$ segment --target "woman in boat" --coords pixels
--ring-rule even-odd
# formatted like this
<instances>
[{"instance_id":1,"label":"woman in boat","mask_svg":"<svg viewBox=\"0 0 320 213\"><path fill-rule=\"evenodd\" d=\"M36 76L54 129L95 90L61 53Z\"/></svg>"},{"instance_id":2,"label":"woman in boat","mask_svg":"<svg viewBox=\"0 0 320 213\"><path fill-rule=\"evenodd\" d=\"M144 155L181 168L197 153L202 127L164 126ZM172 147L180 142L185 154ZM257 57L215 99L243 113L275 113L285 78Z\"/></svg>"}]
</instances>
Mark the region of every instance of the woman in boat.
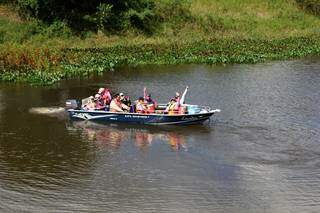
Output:
<instances>
[{"instance_id":1,"label":"woman in boat","mask_svg":"<svg viewBox=\"0 0 320 213\"><path fill-rule=\"evenodd\" d=\"M88 103L83 106L84 109L87 110L95 110L96 106L95 100L93 96L90 96L89 99Z\"/></svg>"},{"instance_id":2,"label":"woman in boat","mask_svg":"<svg viewBox=\"0 0 320 213\"><path fill-rule=\"evenodd\" d=\"M102 101L103 99L104 105L109 105L112 99L111 93L109 89L105 88L100 88L98 91L98 93L101 97Z\"/></svg>"},{"instance_id":3,"label":"woman in boat","mask_svg":"<svg viewBox=\"0 0 320 213\"><path fill-rule=\"evenodd\" d=\"M175 96L176 97L174 97L180 106L181 105L185 104L185 97L188 91L188 87L189 88L187 85L181 97L180 96L180 95L177 91Z\"/></svg>"},{"instance_id":4,"label":"woman in boat","mask_svg":"<svg viewBox=\"0 0 320 213\"><path fill-rule=\"evenodd\" d=\"M185 103L185 97L188 91L189 87L187 86L186 85L185 91L183 93L179 102L180 105L184 105Z\"/></svg>"},{"instance_id":5,"label":"woman in boat","mask_svg":"<svg viewBox=\"0 0 320 213\"><path fill-rule=\"evenodd\" d=\"M146 103L147 104L155 104L156 103L153 99L152 101L151 94L148 94L147 91L146 87L144 87L144 97L143 95L144 100Z\"/></svg>"},{"instance_id":6,"label":"woman in boat","mask_svg":"<svg viewBox=\"0 0 320 213\"><path fill-rule=\"evenodd\" d=\"M187 93L189 87L187 85L184 92L182 96L180 98L180 93L176 92L175 97L171 99L171 100L168 105L165 111L166 112L170 114L186 114L187 110L185 104L185 97Z\"/></svg>"},{"instance_id":7,"label":"woman in boat","mask_svg":"<svg viewBox=\"0 0 320 213\"><path fill-rule=\"evenodd\" d=\"M177 105L178 105L176 99L174 98L172 98L168 104L165 110L165 113L172 114L178 114Z\"/></svg>"},{"instance_id":8,"label":"woman in boat","mask_svg":"<svg viewBox=\"0 0 320 213\"><path fill-rule=\"evenodd\" d=\"M129 111L130 108L121 102L120 97L120 95L118 94L116 94L110 104L110 111L113 112L120 112Z\"/></svg>"},{"instance_id":9,"label":"woman in boat","mask_svg":"<svg viewBox=\"0 0 320 213\"><path fill-rule=\"evenodd\" d=\"M143 97L139 97L139 98L136 102L136 112L139 113L147 113L148 111L148 110L144 102L144 98Z\"/></svg>"},{"instance_id":10,"label":"woman in boat","mask_svg":"<svg viewBox=\"0 0 320 213\"><path fill-rule=\"evenodd\" d=\"M129 97L130 96L125 96L124 93L120 93L120 101L124 104L129 107L131 106L131 101Z\"/></svg>"},{"instance_id":11,"label":"woman in boat","mask_svg":"<svg viewBox=\"0 0 320 213\"><path fill-rule=\"evenodd\" d=\"M156 105L157 107L157 102L151 98L151 94L148 94L147 91L146 87L144 87L144 101L147 107L147 112L150 113L154 113L155 111Z\"/></svg>"},{"instance_id":12,"label":"woman in boat","mask_svg":"<svg viewBox=\"0 0 320 213\"><path fill-rule=\"evenodd\" d=\"M186 114L187 112L187 106L185 104L185 97L188 91L189 87L187 85L185 89L185 90L182 95L181 97L178 101L178 113L181 114Z\"/></svg>"},{"instance_id":13,"label":"woman in boat","mask_svg":"<svg viewBox=\"0 0 320 213\"><path fill-rule=\"evenodd\" d=\"M95 97L95 109L98 110L103 110L106 106L103 99L102 98L100 94L96 94Z\"/></svg>"}]
</instances>

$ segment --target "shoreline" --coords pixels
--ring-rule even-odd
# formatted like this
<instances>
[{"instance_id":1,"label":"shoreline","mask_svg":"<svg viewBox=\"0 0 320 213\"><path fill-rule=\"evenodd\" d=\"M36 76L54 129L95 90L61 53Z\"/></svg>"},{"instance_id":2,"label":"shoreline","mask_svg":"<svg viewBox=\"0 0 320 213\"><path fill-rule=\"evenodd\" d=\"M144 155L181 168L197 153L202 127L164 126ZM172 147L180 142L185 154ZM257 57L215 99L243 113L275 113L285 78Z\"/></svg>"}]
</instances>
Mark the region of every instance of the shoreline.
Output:
<instances>
[{"instance_id":1,"label":"shoreline","mask_svg":"<svg viewBox=\"0 0 320 213\"><path fill-rule=\"evenodd\" d=\"M275 60L282 60L298 58L309 56L316 56L320 55L320 38L316 36L311 36L307 37L295 37L289 38L268 40L258 39L210 39L193 42L157 44L132 44L127 45L119 44L103 48L64 48L60 49L46 48L37 48L33 49L21 47L13 50L3 51L0 54L0 82L25 82L30 84L43 85L51 85L65 79L77 77L89 77L92 75L104 73L122 66L159 65L198 64L207 64L211 65L228 64L251 64Z\"/></svg>"}]
</instances>

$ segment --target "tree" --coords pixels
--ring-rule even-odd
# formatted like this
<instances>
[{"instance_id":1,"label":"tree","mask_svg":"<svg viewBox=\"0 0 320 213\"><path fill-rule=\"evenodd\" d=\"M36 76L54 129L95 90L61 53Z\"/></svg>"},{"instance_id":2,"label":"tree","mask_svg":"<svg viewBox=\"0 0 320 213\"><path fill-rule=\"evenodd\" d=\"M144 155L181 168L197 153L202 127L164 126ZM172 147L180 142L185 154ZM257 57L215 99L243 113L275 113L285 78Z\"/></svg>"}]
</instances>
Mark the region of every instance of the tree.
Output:
<instances>
[{"instance_id":1,"label":"tree","mask_svg":"<svg viewBox=\"0 0 320 213\"><path fill-rule=\"evenodd\" d=\"M132 27L150 33L158 23L159 19L155 12L155 5L154 0L15 0L13 3L17 5L18 9L23 16L35 17L49 24L55 21L62 21L67 23L72 29L80 31L83 30L92 30L119 31L126 30Z\"/></svg>"}]
</instances>

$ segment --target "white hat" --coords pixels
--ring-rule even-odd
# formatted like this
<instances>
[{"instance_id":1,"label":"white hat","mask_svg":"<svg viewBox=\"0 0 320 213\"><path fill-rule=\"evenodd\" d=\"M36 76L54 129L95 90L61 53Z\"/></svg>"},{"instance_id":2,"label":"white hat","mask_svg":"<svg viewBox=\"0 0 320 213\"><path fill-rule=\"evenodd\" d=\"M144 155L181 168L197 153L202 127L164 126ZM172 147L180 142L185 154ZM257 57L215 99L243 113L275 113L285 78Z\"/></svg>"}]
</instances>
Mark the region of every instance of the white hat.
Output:
<instances>
[{"instance_id":1,"label":"white hat","mask_svg":"<svg viewBox=\"0 0 320 213\"><path fill-rule=\"evenodd\" d=\"M100 88L98 91L99 95L100 94L105 91L105 88Z\"/></svg>"},{"instance_id":2,"label":"white hat","mask_svg":"<svg viewBox=\"0 0 320 213\"><path fill-rule=\"evenodd\" d=\"M120 93L119 96L124 96L124 93Z\"/></svg>"}]
</instances>

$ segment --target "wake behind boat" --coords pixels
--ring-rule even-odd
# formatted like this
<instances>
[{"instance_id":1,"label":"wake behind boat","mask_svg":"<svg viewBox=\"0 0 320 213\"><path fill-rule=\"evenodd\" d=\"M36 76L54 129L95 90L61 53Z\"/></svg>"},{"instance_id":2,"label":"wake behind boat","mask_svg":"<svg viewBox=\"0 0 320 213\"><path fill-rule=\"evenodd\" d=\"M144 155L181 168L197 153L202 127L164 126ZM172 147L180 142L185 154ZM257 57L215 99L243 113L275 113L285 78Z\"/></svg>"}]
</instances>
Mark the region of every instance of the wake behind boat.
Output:
<instances>
[{"instance_id":1,"label":"wake behind boat","mask_svg":"<svg viewBox=\"0 0 320 213\"><path fill-rule=\"evenodd\" d=\"M112 101L105 105L101 105L92 104L99 107L90 108L85 107L94 102L89 103L92 98L86 98L81 101L73 100L66 100L66 108L71 120L88 120L101 123L110 123L115 122L135 124L160 125L177 125L200 124L209 119L214 114L221 111L217 109L212 110L211 107L186 104L184 104L184 97L188 88L187 87L183 95L183 100L180 105L180 100L179 93L176 94L177 101L173 98L168 104L156 104L153 100L151 103L150 99L151 95L145 95L145 98L140 97L133 105L128 106L123 104L120 97L122 93L116 95ZM119 100L119 104L115 105L115 102ZM101 87L98 91L103 91ZM97 95L98 98L103 96Z\"/></svg>"}]
</instances>

